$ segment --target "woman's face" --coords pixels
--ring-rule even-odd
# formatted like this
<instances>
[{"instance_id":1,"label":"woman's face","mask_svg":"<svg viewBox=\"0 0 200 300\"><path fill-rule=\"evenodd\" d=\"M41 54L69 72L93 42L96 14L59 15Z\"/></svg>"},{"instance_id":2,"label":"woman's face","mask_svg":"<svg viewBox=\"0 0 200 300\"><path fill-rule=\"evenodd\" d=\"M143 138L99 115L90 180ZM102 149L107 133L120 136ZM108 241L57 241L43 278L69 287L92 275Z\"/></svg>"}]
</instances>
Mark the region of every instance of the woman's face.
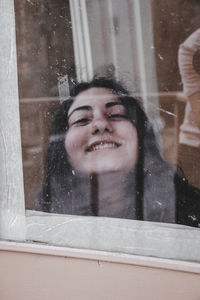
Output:
<instances>
[{"instance_id":1,"label":"woman's face","mask_svg":"<svg viewBox=\"0 0 200 300\"><path fill-rule=\"evenodd\" d=\"M70 162L75 171L86 174L99 174L120 171L128 173L136 165L138 154L138 138L136 129L133 125L127 118L126 110L125 108L114 94L109 89L103 88L91 88L82 92L76 96L75 100L69 110L68 116L69 120L69 128L66 134L65 141L65 147Z\"/></svg>"}]
</instances>

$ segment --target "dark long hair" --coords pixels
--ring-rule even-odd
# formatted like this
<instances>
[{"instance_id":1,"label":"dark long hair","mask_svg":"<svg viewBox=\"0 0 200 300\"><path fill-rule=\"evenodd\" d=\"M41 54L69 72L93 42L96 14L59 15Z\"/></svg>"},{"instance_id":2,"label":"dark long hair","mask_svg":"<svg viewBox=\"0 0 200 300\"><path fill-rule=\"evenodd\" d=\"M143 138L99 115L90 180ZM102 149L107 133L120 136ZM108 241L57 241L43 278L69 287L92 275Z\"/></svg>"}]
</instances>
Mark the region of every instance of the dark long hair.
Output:
<instances>
[{"instance_id":1,"label":"dark long hair","mask_svg":"<svg viewBox=\"0 0 200 300\"><path fill-rule=\"evenodd\" d=\"M74 179L72 168L68 160L64 144L65 135L68 128L68 111L73 102L74 98L80 93L91 88L106 88L112 91L113 94L118 96L120 100L127 110L128 118L137 129L138 139L138 161L136 167L136 176L135 180L136 184L136 218L139 220L168 221L174 222L174 216L171 216L174 204L167 204L167 195L163 194L164 189L172 183L173 172L171 168L165 163L160 154L153 131L151 124L145 114L138 100L134 97L117 81L102 77L96 78L89 82L83 82L75 85L70 93L70 97L60 105L55 114L51 129L45 164L45 176L41 193L38 204L38 209L48 212L63 213L67 213L67 211L62 211L63 204L72 192L72 183ZM164 197L162 205L162 211L155 199L155 197ZM163 180L164 177L164 182L160 181L160 186L156 189L156 182L160 175ZM171 193L175 194L172 185L171 186Z\"/></svg>"}]
</instances>

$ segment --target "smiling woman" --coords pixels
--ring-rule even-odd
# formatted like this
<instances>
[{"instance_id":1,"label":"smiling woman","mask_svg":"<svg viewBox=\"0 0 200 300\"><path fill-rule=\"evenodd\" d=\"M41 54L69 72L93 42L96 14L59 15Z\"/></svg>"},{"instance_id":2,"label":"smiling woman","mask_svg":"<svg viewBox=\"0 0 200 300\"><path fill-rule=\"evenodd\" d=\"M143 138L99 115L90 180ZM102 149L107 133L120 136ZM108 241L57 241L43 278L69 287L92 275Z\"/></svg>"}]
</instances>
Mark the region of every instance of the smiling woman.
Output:
<instances>
[{"instance_id":1,"label":"smiling woman","mask_svg":"<svg viewBox=\"0 0 200 300\"><path fill-rule=\"evenodd\" d=\"M123 172L127 173L136 165L137 157L137 132L135 128L127 117L126 109L119 99L113 94L111 90L103 88L91 88L79 94L69 110L69 128L66 134L65 145L69 160L74 169L82 173L95 174L99 175L104 173Z\"/></svg>"},{"instance_id":2,"label":"smiling woman","mask_svg":"<svg viewBox=\"0 0 200 300\"><path fill-rule=\"evenodd\" d=\"M129 95L128 91L118 82L104 78L94 78L91 82L79 83L72 89L70 98L63 102L57 110L52 126L46 160L46 172L42 192L37 205L37 209L49 212L80 215L86 215L112 217L184 224L194 226L199 226L200 214L199 191L191 186L185 179L175 174L171 166L162 159L151 125L148 119L136 99Z\"/></svg>"}]
</instances>

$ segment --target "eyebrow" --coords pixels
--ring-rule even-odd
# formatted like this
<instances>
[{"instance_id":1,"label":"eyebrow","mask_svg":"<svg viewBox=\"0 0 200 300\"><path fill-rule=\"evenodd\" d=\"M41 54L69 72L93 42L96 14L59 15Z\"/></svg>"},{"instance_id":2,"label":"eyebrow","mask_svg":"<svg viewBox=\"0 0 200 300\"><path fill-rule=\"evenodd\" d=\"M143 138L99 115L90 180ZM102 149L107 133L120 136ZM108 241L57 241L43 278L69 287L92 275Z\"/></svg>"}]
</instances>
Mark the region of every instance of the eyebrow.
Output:
<instances>
[{"instance_id":1,"label":"eyebrow","mask_svg":"<svg viewBox=\"0 0 200 300\"><path fill-rule=\"evenodd\" d=\"M92 110L92 107L90 106L85 105L87 106L80 106L76 108L68 115L68 119L69 119L71 115L75 112L80 110L84 110L88 111ZM105 104L105 107L108 108L112 107L116 105L120 105L124 106L123 105L121 102L117 102L118 101L114 102L109 102Z\"/></svg>"},{"instance_id":2,"label":"eyebrow","mask_svg":"<svg viewBox=\"0 0 200 300\"><path fill-rule=\"evenodd\" d=\"M83 110L87 110L88 111L92 109L91 106L80 106L78 107L73 110L72 111L68 116L68 120L70 116L76 111Z\"/></svg>"},{"instance_id":3,"label":"eyebrow","mask_svg":"<svg viewBox=\"0 0 200 300\"><path fill-rule=\"evenodd\" d=\"M109 102L105 104L105 107L108 108L112 107L116 105L120 105L125 106L120 102L116 102L118 101L114 102Z\"/></svg>"}]
</instances>

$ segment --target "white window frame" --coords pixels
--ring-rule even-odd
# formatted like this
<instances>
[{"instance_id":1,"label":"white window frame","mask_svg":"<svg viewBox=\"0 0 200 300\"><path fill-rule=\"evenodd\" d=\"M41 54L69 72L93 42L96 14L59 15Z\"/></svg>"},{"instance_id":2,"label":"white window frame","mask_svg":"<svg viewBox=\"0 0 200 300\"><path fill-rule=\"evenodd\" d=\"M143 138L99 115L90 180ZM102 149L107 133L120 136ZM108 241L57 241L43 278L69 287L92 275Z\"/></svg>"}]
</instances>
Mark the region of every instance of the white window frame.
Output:
<instances>
[{"instance_id":1,"label":"white window frame","mask_svg":"<svg viewBox=\"0 0 200 300\"><path fill-rule=\"evenodd\" d=\"M0 40L0 91L1 89L0 98L1 107L0 112L0 125L1 131L0 146L0 158L1 162L0 175L1 180L0 191L0 237L10 239L25 240L25 216L24 197L23 180L21 142L20 127L18 91L17 71L16 48L14 8L14 0L1 0L0 7L0 25L1 29Z\"/></svg>"},{"instance_id":2,"label":"white window frame","mask_svg":"<svg viewBox=\"0 0 200 300\"><path fill-rule=\"evenodd\" d=\"M1 0L0 19L0 27L2 30L0 37L0 87L1 91L0 96L1 105L0 116L1 127L0 152L1 163L0 174L1 181L0 190L1 199L0 206L0 238L6 240L13 240L17 241L16 243L0 241L0 250L10 249L28 252L33 251L49 254L49 251L61 255L70 255L74 257L80 257L105 259L105 255L109 261L126 262L132 262L133 264L159 266L180 270L194 271L200 273L199 263L178 262L174 260L193 260L200 261L200 232L198 228L191 228L186 226L107 218L84 217L60 215L55 215L39 212L29 211L25 214L23 183L20 126L18 91L14 10L14 0ZM64 248L36 245L23 244L18 243L26 240L50 243L66 247ZM145 256L156 256L152 259ZM98 250L107 251L103 254ZM82 250L74 249L72 248L82 248ZM162 241L159 240L162 235Z\"/></svg>"}]
</instances>

